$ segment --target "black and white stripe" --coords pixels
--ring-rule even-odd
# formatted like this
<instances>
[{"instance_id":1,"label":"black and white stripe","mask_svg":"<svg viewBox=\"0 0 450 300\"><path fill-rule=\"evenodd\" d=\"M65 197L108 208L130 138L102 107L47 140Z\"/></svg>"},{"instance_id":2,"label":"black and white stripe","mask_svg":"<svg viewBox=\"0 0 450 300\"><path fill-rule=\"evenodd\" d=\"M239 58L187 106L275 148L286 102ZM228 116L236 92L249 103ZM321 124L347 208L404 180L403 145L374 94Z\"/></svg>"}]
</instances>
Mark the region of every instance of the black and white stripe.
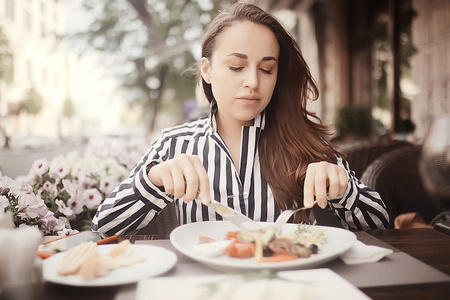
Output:
<instances>
[{"instance_id":1,"label":"black and white stripe","mask_svg":"<svg viewBox=\"0 0 450 300\"><path fill-rule=\"evenodd\" d=\"M258 148L260 134L264 127L264 113L255 118L253 126L243 127L241 141L240 172L238 173L225 144L217 132L214 114L196 121L173 127L163 131L161 137L152 143L150 148L130 174L105 200L98 209L92 224L92 229L106 236L121 234L145 227L168 203L175 200L177 205L180 224L212 220L221 220L220 216L211 212L197 200L186 203L165 193L163 189L153 185L147 177L146 166L154 161L159 162L165 161L183 153L191 155L198 155L205 168L210 179L210 189L211 197L237 210L255 220L273 222L280 212L274 200L272 192L260 171ZM355 178L346 161L339 158L337 163L347 170L349 178L352 178L346 193L340 198L331 200L331 208L340 219L345 227L351 229L368 229L388 227L388 216L384 204L377 193L369 189Z\"/></svg>"}]
</instances>

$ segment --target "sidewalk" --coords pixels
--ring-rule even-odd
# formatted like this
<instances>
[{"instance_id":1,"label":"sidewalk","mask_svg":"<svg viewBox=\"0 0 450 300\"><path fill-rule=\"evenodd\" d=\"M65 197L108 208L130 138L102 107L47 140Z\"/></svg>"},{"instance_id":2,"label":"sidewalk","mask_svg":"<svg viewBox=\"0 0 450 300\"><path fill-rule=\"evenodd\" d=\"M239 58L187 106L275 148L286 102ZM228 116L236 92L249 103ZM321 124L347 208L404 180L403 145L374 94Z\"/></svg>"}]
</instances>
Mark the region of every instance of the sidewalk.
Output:
<instances>
[{"instance_id":1,"label":"sidewalk","mask_svg":"<svg viewBox=\"0 0 450 300\"><path fill-rule=\"evenodd\" d=\"M17 176L26 175L35 160L46 158L49 160L57 156L66 154L73 151L79 151L81 154L84 150L85 145L79 144L80 145L72 144L61 144L48 149L31 150L25 149L12 149L10 150L0 149L0 171L2 172L3 176L7 176L12 178L16 178Z\"/></svg>"}]
</instances>

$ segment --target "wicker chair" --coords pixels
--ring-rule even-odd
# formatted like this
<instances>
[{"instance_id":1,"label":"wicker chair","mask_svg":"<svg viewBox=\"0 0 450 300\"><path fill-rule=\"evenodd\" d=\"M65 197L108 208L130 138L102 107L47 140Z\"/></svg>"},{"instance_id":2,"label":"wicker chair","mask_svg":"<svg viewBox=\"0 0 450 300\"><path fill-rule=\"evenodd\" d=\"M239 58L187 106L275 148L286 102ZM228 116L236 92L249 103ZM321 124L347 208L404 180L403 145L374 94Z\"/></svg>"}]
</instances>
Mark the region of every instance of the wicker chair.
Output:
<instances>
[{"instance_id":1,"label":"wicker chair","mask_svg":"<svg viewBox=\"0 0 450 300\"><path fill-rule=\"evenodd\" d=\"M174 229L179 226L179 223L177 215L176 206L174 202L172 202L165 207L147 226L133 233L133 235L145 235L150 237L154 236L155 239L168 237L172 231Z\"/></svg>"},{"instance_id":2,"label":"wicker chair","mask_svg":"<svg viewBox=\"0 0 450 300\"><path fill-rule=\"evenodd\" d=\"M394 227L394 221L397 216L404 213L412 212L416 212L422 216L424 220L428 223L438 214L443 211L439 204L431 198L429 194L424 190L418 169L418 164L421 152L421 146L406 145L402 147L381 155L369 165L362 175L360 180L369 187L377 191L385 203L390 217L390 227Z\"/></svg>"},{"instance_id":3,"label":"wicker chair","mask_svg":"<svg viewBox=\"0 0 450 300\"><path fill-rule=\"evenodd\" d=\"M387 137L383 137L374 143L373 143L349 150L346 154L347 154L347 160L349 164L351 170L354 171L357 178L361 178L362 175L366 168L376 159L381 155L398 148L406 146L414 146L406 141L393 140Z\"/></svg>"}]
</instances>

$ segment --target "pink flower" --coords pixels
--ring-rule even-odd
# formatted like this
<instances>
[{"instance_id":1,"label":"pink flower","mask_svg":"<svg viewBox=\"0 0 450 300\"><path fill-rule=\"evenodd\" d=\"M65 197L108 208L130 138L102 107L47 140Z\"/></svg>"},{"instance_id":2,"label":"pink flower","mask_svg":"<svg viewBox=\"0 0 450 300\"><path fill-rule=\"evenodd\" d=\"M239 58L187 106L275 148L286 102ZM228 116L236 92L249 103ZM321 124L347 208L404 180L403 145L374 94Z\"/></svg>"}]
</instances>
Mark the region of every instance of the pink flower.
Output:
<instances>
[{"instance_id":1,"label":"pink flower","mask_svg":"<svg viewBox=\"0 0 450 300\"><path fill-rule=\"evenodd\" d=\"M55 221L58 220L54 217L54 213L48 210L47 210L46 214L42 216L41 215L40 221L43 226L51 231L55 227L57 222Z\"/></svg>"},{"instance_id":2,"label":"pink flower","mask_svg":"<svg viewBox=\"0 0 450 300\"><path fill-rule=\"evenodd\" d=\"M55 202L58 206L58 207L57 211L63 214L68 217L70 217L74 215L74 214L73 210L68 207L62 200L55 200Z\"/></svg>"},{"instance_id":3,"label":"pink flower","mask_svg":"<svg viewBox=\"0 0 450 300\"><path fill-rule=\"evenodd\" d=\"M86 189L83 194L83 201L86 206L88 209L92 209L98 207L102 201L104 199L103 198L100 192L96 189Z\"/></svg>"},{"instance_id":4,"label":"pink flower","mask_svg":"<svg viewBox=\"0 0 450 300\"><path fill-rule=\"evenodd\" d=\"M19 211L24 212L28 217L33 218L41 217L46 215L48 211L48 209L44 202L40 197L33 194L29 194L24 192L19 192L18 197L18 207Z\"/></svg>"}]
</instances>

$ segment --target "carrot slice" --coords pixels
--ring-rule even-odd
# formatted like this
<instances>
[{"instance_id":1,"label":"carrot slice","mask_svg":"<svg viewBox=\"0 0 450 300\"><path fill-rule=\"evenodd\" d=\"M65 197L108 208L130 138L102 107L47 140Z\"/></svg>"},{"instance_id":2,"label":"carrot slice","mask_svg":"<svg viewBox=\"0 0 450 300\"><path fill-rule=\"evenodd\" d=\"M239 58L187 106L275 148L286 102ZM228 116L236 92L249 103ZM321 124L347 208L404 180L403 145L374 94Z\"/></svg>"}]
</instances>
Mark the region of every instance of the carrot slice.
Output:
<instances>
[{"instance_id":1,"label":"carrot slice","mask_svg":"<svg viewBox=\"0 0 450 300\"><path fill-rule=\"evenodd\" d=\"M237 239L238 235L241 231L231 231L227 232L227 233L225 237L225 239L229 240L235 238L233 239Z\"/></svg>"},{"instance_id":2,"label":"carrot slice","mask_svg":"<svg viewBox=\"0 0 450 300\"><path fill-rule=\"evenodd\" d=\"M297 260L298 258L296 255L287 253L277 253L267 258L263 258L260 262L280 262L284 261Z\"/></svg>"}]
</instances>

